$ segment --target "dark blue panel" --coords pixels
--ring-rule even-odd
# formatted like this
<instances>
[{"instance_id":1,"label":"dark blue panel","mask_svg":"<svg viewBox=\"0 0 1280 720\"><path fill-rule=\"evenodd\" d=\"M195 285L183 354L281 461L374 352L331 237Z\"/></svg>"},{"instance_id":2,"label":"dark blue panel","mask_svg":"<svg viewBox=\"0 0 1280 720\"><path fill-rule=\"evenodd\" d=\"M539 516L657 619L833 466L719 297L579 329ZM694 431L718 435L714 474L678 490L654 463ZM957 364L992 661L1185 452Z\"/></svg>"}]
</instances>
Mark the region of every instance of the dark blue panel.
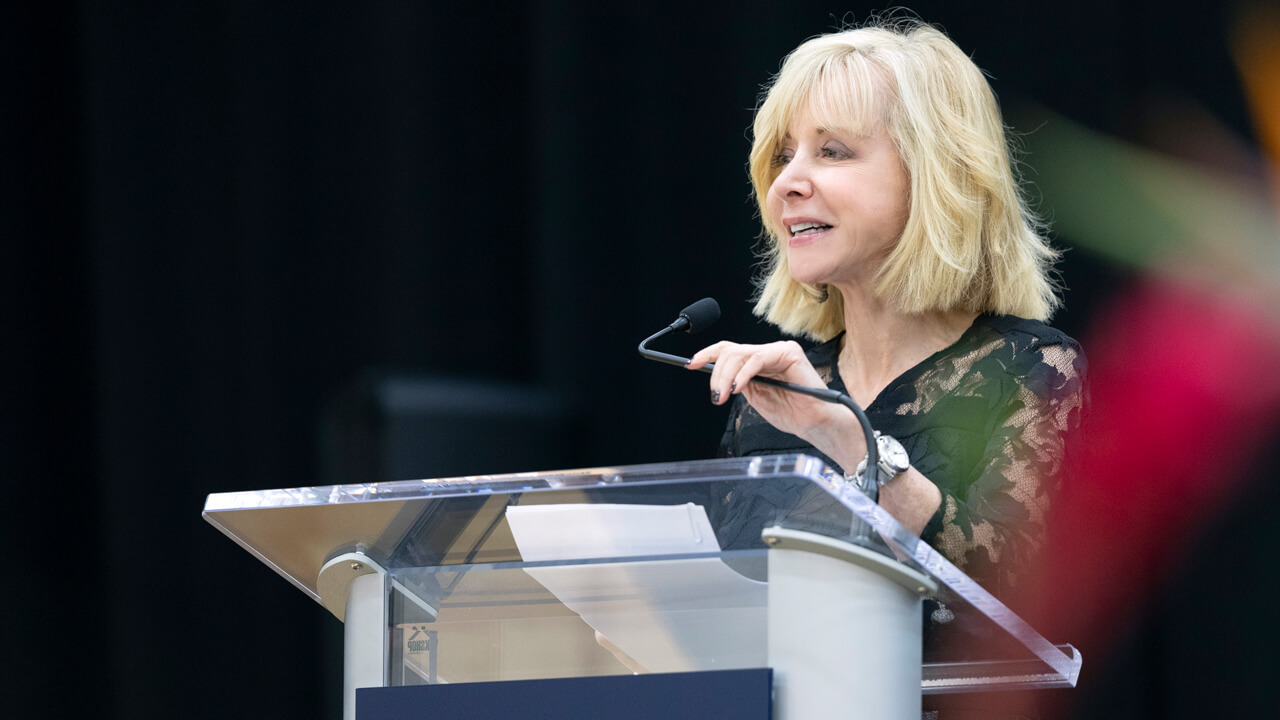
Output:
<instances>
[{"instance_id":1,"label":"dark blue panel","mask_svg":"<svg viewBox=\"0 0 1280 720\"><path fill-rule=\"evenodd\" d=\"M435 685L357 690L357 720L467 719L472 720L593 720L606 716L612 720L704 720L729 717L738 720L771 720L772 669L740 670Z\"/></svg>"}]
</instances>

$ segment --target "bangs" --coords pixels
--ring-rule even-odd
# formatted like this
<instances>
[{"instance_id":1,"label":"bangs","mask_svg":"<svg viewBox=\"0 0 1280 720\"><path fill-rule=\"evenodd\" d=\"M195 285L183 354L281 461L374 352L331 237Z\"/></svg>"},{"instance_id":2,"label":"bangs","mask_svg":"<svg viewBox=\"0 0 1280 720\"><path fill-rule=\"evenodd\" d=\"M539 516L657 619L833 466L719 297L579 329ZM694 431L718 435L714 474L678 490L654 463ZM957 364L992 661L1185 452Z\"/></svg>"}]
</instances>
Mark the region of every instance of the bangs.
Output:
<instances>
[{"instance_id":1,"label":"bangs","mask_svg":"<svg viewBox=\"0 0 1280 720\"><path fill-rule=\"evenodd\" d=\"M864 54L850 47L843 47L836 53L828 52L811 56L790 58L801 67L785 68L757 116L755 137L766 141L770 155L775 154L787 138L796 117L806 110L820 127L856 136L870 135L875 129L887 127L887 110L890 105L886 71L875 64Z\"/></svg>"},{"instance_id":2,"label":"bangs","mask_svg":"<svg viewBox=\"0 0 1280 720\"><path fill-rule=\"evenodd\" d=\"M884 73L871 66L864 54L852 53L841 57L833 58L820 69L816 80L800 107L807 109L818 126L858 137L869 135L878 129L886 127Z\"/></svg>"}]
</instances>

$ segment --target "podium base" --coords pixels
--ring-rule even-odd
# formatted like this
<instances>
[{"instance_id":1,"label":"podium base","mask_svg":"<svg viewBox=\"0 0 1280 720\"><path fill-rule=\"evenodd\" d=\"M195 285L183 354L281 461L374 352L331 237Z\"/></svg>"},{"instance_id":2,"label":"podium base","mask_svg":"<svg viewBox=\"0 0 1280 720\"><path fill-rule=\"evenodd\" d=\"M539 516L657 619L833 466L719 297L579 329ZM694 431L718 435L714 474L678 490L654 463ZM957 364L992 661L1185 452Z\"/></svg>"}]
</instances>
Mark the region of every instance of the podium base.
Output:
<instances>
[{"instance_id":1,"label":"podium base","mask_svg":"<svg viewBox=\"0 0 1280 720\"><path fill-rule=\"evenodd\" d=\"M356 720L420 720L455 717L471 720L625 720L706 720L710 718L733 718L737 720L770 720L772 673L768 668L718 671L450 684L361 689L356 692Z\"/></svg>"}]
</instances>

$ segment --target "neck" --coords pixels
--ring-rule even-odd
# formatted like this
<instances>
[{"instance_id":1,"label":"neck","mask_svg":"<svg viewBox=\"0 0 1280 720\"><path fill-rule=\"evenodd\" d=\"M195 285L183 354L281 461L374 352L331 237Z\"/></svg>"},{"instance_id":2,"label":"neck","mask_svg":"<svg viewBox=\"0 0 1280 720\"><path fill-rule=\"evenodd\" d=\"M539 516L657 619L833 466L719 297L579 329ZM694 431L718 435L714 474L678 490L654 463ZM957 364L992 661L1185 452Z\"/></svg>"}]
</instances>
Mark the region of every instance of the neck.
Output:
<instances>
[{"instance_id":1,"label":"neck","mask_svg":"<svg viewBox=\"0 0 1280 720\"><path fill-rule=\"evenodd\" d=\"M839 362L841 375L851 396L863 407L872 401L888 383L933 354L955 343L972 324L977 314L966 311L938 311L915 314L904 313L868 292L842 288L845 332Z\"/></svg>"}]
</instances>

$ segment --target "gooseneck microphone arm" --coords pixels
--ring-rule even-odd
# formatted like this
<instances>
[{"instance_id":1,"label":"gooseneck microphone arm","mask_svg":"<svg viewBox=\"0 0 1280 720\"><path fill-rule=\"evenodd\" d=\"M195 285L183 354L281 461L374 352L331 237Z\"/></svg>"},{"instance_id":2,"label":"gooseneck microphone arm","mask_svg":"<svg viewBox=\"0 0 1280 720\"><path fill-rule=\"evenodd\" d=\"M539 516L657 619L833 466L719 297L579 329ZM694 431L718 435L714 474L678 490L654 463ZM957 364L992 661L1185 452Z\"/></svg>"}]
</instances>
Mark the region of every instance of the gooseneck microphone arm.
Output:
<instances>
[{"instance_id":1,"label":"gooseneck microphone arm","mask_svg":"<svg viewBox=\"0 0 1280 720\"><path fill-rule=\"evenodd\" d=\"M855 415L863 431L867 449L866 468L862 491L877 501L878 487L876 482L866 482L865 477L877 478L878 449L873 429L864 411L848 395L826 388L815 388L761 376L751 378L752 383L765 384L832 403L844 405ZM675 322L641 342L638 348L640 355L650 360L683 367L689 363L690 359L652 350L647 346L661 337L680 330L691 333L699 332L714 323L719 317L719 307L714 299L704 298L683 310ZM713 371L714 364L709 363L698 370L709 373Z\"/></svg>"}]
</instances>

